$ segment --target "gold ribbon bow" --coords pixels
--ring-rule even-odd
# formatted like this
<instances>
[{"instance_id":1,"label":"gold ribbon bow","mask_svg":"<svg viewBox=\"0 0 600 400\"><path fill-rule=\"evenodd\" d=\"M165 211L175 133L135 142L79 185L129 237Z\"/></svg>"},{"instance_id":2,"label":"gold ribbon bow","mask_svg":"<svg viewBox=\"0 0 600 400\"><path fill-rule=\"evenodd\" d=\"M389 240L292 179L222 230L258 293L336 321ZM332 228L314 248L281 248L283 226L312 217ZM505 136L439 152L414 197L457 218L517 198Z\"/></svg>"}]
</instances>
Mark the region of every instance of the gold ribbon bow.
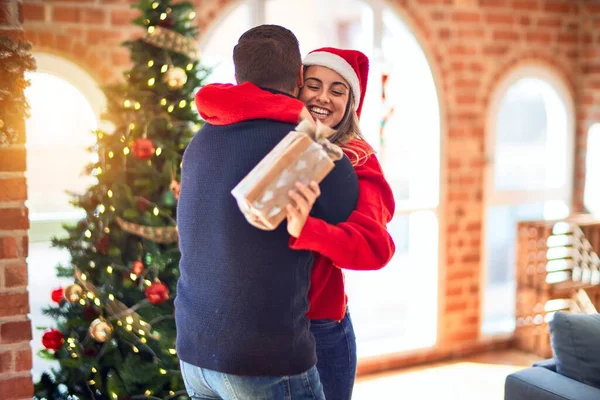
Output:
<instances>
[{"instance_id":1,"label":"gold ribbon bow","mask_svg":"<svg viewBox=\"0 0 600 400\"><path fill-rule=\"evenodd\" d=\"M315 123L308 119L303 119L296 128L295 130L306 134L312 138L316 142L321 145L328 155L333 161L340 160L343 156L343 152L341 148L327 139L337 132L333 129L325 125L318 120Z\"/></svg>"}]
</instances>

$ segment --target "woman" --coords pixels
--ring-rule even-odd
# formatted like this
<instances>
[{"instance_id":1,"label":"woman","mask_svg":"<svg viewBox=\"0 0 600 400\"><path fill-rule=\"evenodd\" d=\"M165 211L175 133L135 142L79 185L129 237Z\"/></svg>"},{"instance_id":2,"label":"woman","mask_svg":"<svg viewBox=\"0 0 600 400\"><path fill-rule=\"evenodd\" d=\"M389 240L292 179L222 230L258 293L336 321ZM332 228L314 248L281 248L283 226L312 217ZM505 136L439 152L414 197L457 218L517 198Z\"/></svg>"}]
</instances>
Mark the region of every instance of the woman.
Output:
<instances>
[{"instance_id":1,"label":"woman","mask_svg":"<svg viewBox=\"0 0 600 400\"><path fill-rule=\"evenodd\" d=\"M311 183L308 187L298 184L298 191L290 194L295 204L288 207L287 227L290 234L290 248L313 251L315 255L309 294L310 308L307 315L311 321L311 330L315 338L318 360L317 365L327 400L346 400L351 398L356 370L356 341L348 309L342 269L363 270L374 270L385 266L394 254L394 244L386 228L394 213L393 195L372 148L363 140L358 123L366 89L368 73L368 59L362 52L332 48L322 48L309 53L305 59L304 84L298 97L307 108L298 107L297 99L263 90L249 83L238 85L207 85L197 93L196 101L200 114L211 124L224 124L262 118L294 123L309 115L338 131L330 140L341 147L354 165L359 181L359 197L356 208L347 221L334 226L309 215L311 207L319 193L318 185ZM225 110L237 109L235 116ZM247 104L250 98L256 104Z\"/></svg>"}]
</instances>

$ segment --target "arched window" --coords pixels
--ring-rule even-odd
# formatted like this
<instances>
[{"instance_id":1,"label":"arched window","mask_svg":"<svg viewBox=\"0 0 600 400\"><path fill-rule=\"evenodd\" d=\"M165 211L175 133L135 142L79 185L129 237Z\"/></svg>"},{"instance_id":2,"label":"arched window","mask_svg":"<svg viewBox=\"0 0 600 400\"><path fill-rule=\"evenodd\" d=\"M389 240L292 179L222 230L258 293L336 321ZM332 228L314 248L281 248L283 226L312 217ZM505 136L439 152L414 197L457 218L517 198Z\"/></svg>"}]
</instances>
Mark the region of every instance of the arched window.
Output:
<instances>
[{"instance_id":1,"label":"arched window","mask_svg":"<svg viewBox=\"0 0 600 400\"><path fill-rule=\"evenodd\" d=\"M27 139L27 159L28 205L30 222L28 267L29 271L29 294L32 326L47 326L52 324L52 320L42 314L41 309L48 305L52 288L73 282L62 282L56 275L56 265L60 263L68 264L70 260L68 252L50 247L50 238L64 235L62 224L75 221L84 215L83 211L75 208L69 203L70 198L67 192L82 193L93 183L93 178L82 175L84 167L96 157L85 149L96 141L92 130L97 129L99 116L104 106L104 96L94 81L87 73L68 61L52 55L36 53L38 70L26 76L31 82L25 93L31 108L31 117L26 121ZM33 373L35 379L53 364L34 356ZM32 345L35 354L41 347L41 331L34 329Z\"/></svg>"},{"instance_id":2,"label":"arched window","mask_svg":"<svg viewBox=\"0 0 600 400\"><path fill-rule=\"evenodd\" d=\"M573 106L570 92L560 78L547 68L533 65L519 68L503 79L492 96L488 118L487 166L486 171L485 264L485 285L483 307L482 330L484 334L508 333L514 329L515 295L515 267L516 225L519 220L553 219L566 217L569 213L572 194L573 156L574 149Z\"/></svg>"},{"instance_id":3,"label":"arched window","mask_svg":"<svg viewBox=\"0 0 600 400\"><path fill-rule=\"evenodd\" d=\"M309 0L301 2L278 0L254 0L237 3L204 37L200 45L204 64L216 66L209 81L234 83L234 69L231 61L233 48L241 34L251 27L263 23L278 24L291 29L299 39L302 56L316 48L330 46L362 50L370 59L369 85L361 118L361 127L367 139L377 151L388 179L394 191L397 204L395 216L389 227L397 246L397 254L387 267L378 272L346 272L346 281L350 308L359 344L359 357L433 346L437 336L438 272L438 228L440 165L440 114L437 93L431 69L422 48L414 34L393 9L377 1L341 0Z\"/></svg>"},{"instance_id":4,"label":"arched window","mask_svg":"<svg viewBox=\"0 0 600 400\"><path fill-rule=\"evenodd\" d=\"M584 198L584 205L586 209L600 219L600 160L597 155L600 155L600 124L596 123L591 127L588 134L586 158L586 174Z\"/></svg>"}]
</instances>

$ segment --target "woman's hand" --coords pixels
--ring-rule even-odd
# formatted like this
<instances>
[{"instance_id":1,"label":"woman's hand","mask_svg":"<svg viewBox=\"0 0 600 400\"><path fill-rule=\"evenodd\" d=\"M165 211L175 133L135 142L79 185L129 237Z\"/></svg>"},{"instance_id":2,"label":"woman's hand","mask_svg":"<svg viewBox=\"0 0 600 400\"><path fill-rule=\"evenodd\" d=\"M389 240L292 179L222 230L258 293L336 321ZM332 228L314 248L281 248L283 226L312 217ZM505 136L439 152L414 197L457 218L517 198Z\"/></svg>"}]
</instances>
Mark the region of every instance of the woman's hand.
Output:
<instances>
[{"instance_id":1,"label":"woman's hand","mask_svg":"<svg viewBox=\"0 0 600 400\"><path fill-rule=\"evenodd\" d=\"M314 119L306 107L303 107L301 113L300 112L298 123L302 122L304 120L308 120L314 124L315 123Z\"/></svg>"},{"instance_id":2,"label":"woman's hand","mask_svg":"<svg viewBox=\"0 0 600 400\"><path fill-rule=\"evenodd\" d=\"M290 235L296 238L298 238L305 224L309 214L316 200L321 194L319 186L316 182L311 181L308 186L304 185L298 181L296 184L297 191L292 190L288 193L293 202L286 206L287 216L287 229Z\"/></svg>"}]
</instances>

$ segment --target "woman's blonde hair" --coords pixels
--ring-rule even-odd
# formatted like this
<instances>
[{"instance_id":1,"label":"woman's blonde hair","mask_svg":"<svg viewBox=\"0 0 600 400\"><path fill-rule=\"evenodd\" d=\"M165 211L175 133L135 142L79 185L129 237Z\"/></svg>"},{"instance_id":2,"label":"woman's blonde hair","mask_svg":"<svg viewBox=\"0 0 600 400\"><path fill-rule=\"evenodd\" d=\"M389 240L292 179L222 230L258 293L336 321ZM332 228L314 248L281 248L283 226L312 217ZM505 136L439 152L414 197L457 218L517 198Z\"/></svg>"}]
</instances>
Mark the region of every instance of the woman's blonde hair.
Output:
<instances>
[{"instance_id":1,"label":"woman's blonde hair","mask_svg":"<svg viewBox=\"0 0 600 400\"><path fill-rule=\"evenodd\" d=\"M337 131L330 139L331 142L341 147L344 152L348 157L354 166L361 165L376 151L367 143L363 136L360 128L359 119L353 106L355 100L352 91L349 91L348 101L344 115L342 119L338 125L333 128Z\"/></svg>"}]
</instances>

